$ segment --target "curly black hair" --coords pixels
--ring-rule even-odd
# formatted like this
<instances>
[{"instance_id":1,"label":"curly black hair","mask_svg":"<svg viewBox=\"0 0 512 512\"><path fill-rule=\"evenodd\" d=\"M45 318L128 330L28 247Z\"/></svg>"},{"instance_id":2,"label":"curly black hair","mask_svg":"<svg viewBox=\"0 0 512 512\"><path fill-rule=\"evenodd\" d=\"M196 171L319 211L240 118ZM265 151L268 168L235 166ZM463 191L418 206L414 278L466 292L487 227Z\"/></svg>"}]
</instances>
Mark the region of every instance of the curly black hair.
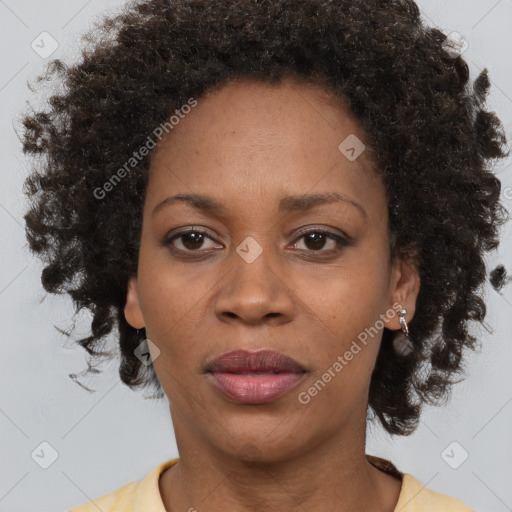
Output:
<instances>
[{"instance_id":1,"label":"curly black hair","mask_svg":"<svg viewBox=\"0 0 512 512\"><path fill-rule=\"evenodd\" d=\"M90 362L113 357L112 352L103 349L114 327L119 330L120 378L129 388L152 387L160 398L164 395L152 365L145 367L133 352L145 337L126 322L124 311L129 276L136 275L144 199L152 151L140 158L105 198L99 192L161 125L184 104L241 76L276 84L286 76L322 85L346 100L366 131L388 194L391 256L413 257L421 278L416 314L408 327L416 349L408 356L399 357L392 348L392 331L385 330L370 385L368 411L372 420L377 416L388 434L408 435L417 427L423 403L437 404L448 397L455 375L463 373L465 349L476 349L477 338L469 332L469 321L483 322L487 310L480 290L488 277L483 253L499 247L499 228L509 217L500 200L501 183L489 167L490 161L508 156L503 125L495 113L484 110L490 83L486 67L470 85L468 66L445 33L424 23L413 0L147 0L128 3L120 12L103 17L85 36L80 61L69 66L57 58L49 63L37 82L57 81L61 89L50 96L43 110L23 112L23 152L39 157L23 188L31 203L25 216L27 237L31 250L45 261L41 282L48 293L69 293L77 313L84 309L92 314L91 335L77 341L90 354L89 371L95 371Z\"/></svg>"}]
</instances>

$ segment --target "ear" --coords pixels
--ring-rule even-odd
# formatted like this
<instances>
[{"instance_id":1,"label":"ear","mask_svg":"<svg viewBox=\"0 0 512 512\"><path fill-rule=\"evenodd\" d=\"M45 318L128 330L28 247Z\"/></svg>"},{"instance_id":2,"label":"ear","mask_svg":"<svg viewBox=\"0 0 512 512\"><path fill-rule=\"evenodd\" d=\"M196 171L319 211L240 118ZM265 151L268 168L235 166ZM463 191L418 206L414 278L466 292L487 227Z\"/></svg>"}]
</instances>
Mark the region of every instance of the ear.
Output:
<instances>
[{"instance_id":1,"label":"ear","mask_svg":"<svg viewBox=\"0 0 512 512\"><path fill-rule=\"evenodd\" d=\"M406 322L410 322L414 315L416 307L416 302L420 287L420 277L415 263L411 260L406 260L398 258L393 262L391 282L391 294L392 300L388 307L395 311L395 313L390 320L385 321L385 326L391 330L397 330L401 329L398 312L401 308L407 311L405 317Z\"/></svg>"},{"instance_id":2,"label":"ear","mask_svg":"<svg viewBox=\"0 0 512 512\"><path fill-rule=\"evenodd\" d=\"M133 328L140 329L145 327L145 323L143 317L139 301L138 293L137 278L136 276L131 276L129 280L127 288L126 303L125 302L124 312L126 320Z\"/></svg>"}]
</instances>

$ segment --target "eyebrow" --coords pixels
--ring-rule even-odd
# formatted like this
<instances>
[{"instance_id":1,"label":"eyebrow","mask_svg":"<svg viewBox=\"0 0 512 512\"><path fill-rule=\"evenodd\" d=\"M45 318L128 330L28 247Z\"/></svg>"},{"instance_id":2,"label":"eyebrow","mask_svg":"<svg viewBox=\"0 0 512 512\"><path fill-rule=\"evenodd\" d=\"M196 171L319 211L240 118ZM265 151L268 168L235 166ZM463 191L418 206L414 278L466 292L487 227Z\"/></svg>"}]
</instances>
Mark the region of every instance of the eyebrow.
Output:
<instances>
[{"instance_id":1,"label":"eyebrow","mask_svg":"<svg viewBox=\"0 0 512 512\"><path fill-rule=\"evenodd\" d=\"M359 203L342 194L331 192L333 193L311 194L306 194L294 196L288 196L281 199L279 205L279 213L288 213L294 211L307 211L324 204L328 204L338 202L342 202L350 204L355 207L367 218L367 213ZM221 216L226 213L226 208L220 203L211 197L198 194L179 194L169 197L157 204L153 210L151 215L153 216L163 208L168 205L180 202L184 202L197 209L207 214L215 216Z\"/></svg>"}]
</instances>

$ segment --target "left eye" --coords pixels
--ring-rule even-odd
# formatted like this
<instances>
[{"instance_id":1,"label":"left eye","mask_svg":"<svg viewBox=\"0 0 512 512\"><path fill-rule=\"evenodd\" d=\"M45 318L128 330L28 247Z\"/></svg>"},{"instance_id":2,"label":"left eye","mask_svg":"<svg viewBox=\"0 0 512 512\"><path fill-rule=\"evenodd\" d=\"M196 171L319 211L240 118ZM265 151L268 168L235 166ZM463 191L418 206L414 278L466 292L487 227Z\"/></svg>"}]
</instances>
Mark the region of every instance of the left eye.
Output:
<instances>
[{"instance_id":1,"label":"left eye","mask_svg":"<svg viewBox=\"0 0 512 512\"><path fill-rule=\"evenodd\" d=\"M213 241L206 232L199 230L195 229L191 230L177 234L166 240L166 244L170 244L176 249L189 252L196 252L196 250L201 248L203 244L205 239L209 239ZM181 244L184 248L184 249L174 246L173 241L182 239Z\"/></svg>"},{"instance_id":2,"label":"left eye","mask_svg":"<svg viewBox=\"0 0 512 512\"><path fill-rule=\"evenodd\" d=\"M312 230L301 234L298 240L304 239L304 245L306 245L306 250L308 249L314 252L332 252L337 250L341 246L349 245L348 241L344 238L331 232L319 230ZM324 247L328 239L332 242L332 247L326 251L321 251Z\"/></svg>"}]
</instances>

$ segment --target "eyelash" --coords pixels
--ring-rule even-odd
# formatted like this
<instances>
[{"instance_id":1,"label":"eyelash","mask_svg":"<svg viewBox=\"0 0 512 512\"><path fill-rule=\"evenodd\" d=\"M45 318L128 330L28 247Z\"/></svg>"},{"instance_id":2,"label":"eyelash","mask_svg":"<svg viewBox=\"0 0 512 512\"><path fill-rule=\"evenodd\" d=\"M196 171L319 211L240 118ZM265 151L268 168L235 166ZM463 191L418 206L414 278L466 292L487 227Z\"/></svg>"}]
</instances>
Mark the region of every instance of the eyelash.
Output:
<instances>
[{"instance_id":1,"label":"eyelash","mask_svg":"<svg viewBox=\"0 0 512 512\"><path fill-rule=\"evenodd\" d=\"M344 237L320 228L314 228L300 233L293 243L296 244L299 240L312 233L323 235L337 243L336 249L326 250L321 249L317 250L304 250L308 253L328 255L333 255L339 252L341 248L353 245L351 237ZM214 241L212 237L205 231L201 229L193 228L175 234L169 237L166 237L163 243L165 247L171 245L173 241L189 234L193 233L202 235ZM183 253L197 253L201 252L201 249L194 250L171 248L176 251Z\"/></svg>"}]
</instances>

